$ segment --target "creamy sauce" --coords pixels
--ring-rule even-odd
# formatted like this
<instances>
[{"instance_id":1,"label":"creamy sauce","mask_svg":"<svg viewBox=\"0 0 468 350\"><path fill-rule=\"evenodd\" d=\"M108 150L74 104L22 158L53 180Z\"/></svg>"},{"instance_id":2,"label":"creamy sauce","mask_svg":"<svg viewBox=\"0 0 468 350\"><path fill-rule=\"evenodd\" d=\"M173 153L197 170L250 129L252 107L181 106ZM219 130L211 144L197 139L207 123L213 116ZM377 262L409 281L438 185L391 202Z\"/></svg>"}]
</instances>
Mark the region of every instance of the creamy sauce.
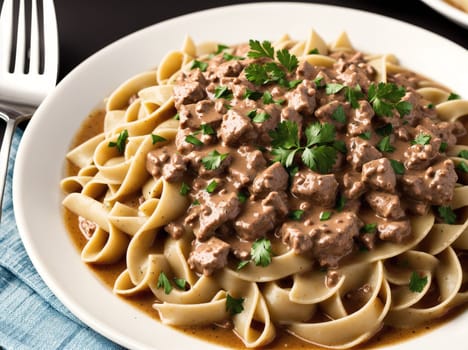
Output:
<instances>
[{"instance_id":1,"label":"creamy sauce","mask_svg":"<svg viewBox=\"0 0 468 350\"><path fill-rule=\"evenodd\" d=\"M423 335L427 332L447 323L466 310L466 305L452 310L443 317L423 326L412 329L396 329L385 327L367 342L358 346L354 349L374 349L381 346L399 343L414 337ZM174 328L181 332L204 340L222 345L228 348L239 349L246 349L231 329L225 329L214 325L202 327L182 327ZM268 345L268 349L307 349L312 350L325 349L315 345L307 343L289 334L278 326L276 339ZM104 111L96 111L87 118L73 141L72 148L102 131L104 115ZM125 260L111 265L94 265L88 264L88 266L106 286L112 289L115 280L125 268ZM125 298L119 297L123 301L128 302L159 322L158 313L151 307L155 300L153 293L143 293L139 295ZM64 220L71 239L78 250L81 252L87 241L78 228L78 217L65 208L64 213ZM66 175L76 174L77 170L71 163L67 162ZM463 262L468 262L468 256L464 256ZM468 136L464 136L463 142L468 141ZM429 304L432 302L426 299L425 304ZM465 128L468 123L465 121Z\"/></svg>"}]
</instances>

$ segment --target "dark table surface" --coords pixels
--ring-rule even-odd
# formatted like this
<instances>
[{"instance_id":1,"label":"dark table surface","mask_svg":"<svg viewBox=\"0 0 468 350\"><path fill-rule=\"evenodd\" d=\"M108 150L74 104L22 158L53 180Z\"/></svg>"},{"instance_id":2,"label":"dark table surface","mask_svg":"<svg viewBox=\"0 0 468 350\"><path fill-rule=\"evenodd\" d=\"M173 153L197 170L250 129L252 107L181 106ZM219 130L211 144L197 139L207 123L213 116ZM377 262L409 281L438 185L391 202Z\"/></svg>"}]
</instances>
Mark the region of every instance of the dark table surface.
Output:
<instances>
[{"instance_id":1,"label":"dark table surface","mask_svg":"<svg viewBox=\"0 0 468 350\"><path fill-rule=\"evenodd\" d=\"M95 52L114 41L134 31L173 17L209 8L240 3L245 3L249 1L209 0L179 0L172 3L153 0L83 0L77 1L55 0L57 14L60 45L60 60L59 81L77 65ZM308 1L312 3L319 3L354 8L381 14L408 22L424 28L443 36L468 49L468 30L454 23L418 0L330 0L328 1Z\"/></svg>"}]
</instances>

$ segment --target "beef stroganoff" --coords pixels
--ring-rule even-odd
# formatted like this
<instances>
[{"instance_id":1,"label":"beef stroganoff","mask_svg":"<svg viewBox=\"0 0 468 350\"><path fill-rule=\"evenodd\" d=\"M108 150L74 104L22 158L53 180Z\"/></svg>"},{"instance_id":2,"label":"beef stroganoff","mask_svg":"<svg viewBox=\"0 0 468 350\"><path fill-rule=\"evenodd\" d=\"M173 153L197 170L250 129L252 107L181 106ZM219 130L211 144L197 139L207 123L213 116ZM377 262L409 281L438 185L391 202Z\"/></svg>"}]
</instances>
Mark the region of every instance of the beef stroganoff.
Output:
<instances>
[{"instance_id":1,"label":"beef stroganoff","mask_svg":"<svg viewBox=\"0 0 468 350\"><path fill-rule=\"evenodd\" d=\"M232 329L247 348L262 347L272 342L279 327L306 342L329 348L351 348L371 338L384 326L403 328L417 327L434 320L467 301L466 280L467 221L468 187L464 186L468 170L468 147L460 142L466 132L460 118L468 114L468 103L455 93L400 66L395 56L357 52L345 32L330 46L313 30L305 41L296 41L286 35L275 42L251 39L248 43L231 46L215 43L196 44L188 37L181 50L168 53L156 70L143 73L126 81L107 98L102 131L70 150L66 158L77 170L61 181L65 209L77 215L76 223L87 240L80 256L88 264L114 264L125 260L125 268L114 282L114 293L129 298L149 290L154 296L154 308L163 323L179 327L215 324Z\"/></svg>"}]
</instances>

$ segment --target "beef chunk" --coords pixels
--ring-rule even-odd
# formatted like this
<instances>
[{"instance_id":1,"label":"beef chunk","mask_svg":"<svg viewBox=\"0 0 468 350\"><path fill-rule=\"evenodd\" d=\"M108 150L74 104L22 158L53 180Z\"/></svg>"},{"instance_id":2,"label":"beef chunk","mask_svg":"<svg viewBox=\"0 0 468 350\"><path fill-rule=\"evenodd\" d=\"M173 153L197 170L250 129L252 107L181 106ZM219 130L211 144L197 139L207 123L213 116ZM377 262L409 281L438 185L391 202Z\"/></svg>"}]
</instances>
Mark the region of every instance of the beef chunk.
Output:
<instances>
[{"instance_id":1,"label":"beef chunk","mask_svg":"<svg viewBox=\"0 0 468 350\"><path fill-rule=\"evenodd\" d=\"M351 199L356 199L360 197L367 189L366 185L361 179L361 174L357 172L351 172L351 171L344 174L343 179L344 194L346 198Z\"/></svg>"},{"instance_id":2,"label":"beef chunk","mask_svg":"<svg viewBox=\"0 0 468 350\"><path fill-rule=\"evenodd\" d=\"M297 79L302 79L313 80L317 74L317 69L307 61L303 59L299 64L296 71L297 77Z\"/></svg>"},{"instance_id":3,"label":"beef chunk","mask_svg":"<svg viewBox=\"0 0 468 350\"><path fill-rule=\"evenodd\" d=\"M440 138L434 136L429 134L431 137L429 143L424 145L420 144L416 144L412 145L405 151L404 155L405 159L404 164L407 169L423 169L427 168L434 159L439 155L439 151L441 143ZM427 135L423 130L420 134Z\"/></svg>"},{"instance_id":4,"label":"beef chunk","mask_svg":"<svg viewBox=\"0 0 468 350\"><path fill-rule=\"evenodd\" d=\"M287 93L286 97L288 101L288 106L292 108L298 112L307 115L312 115L314 111L316 106L316 102L315 97L316 92L314 83L308 80L304 80L303 82L298 85L295 89Z\"/></svg>"},{"instance_id":5,"label":"beef chunk","mask_svg":"<svg viewBox=\"0 0 468 350\"><path fill-rule=\"evenodd\" d=\"M240 188L252 182L255 176L259 171L265 167L266 161L262 154L262 152L252 146L248 146L244 145L239 147L237 151L238 155L234 156L234 160L232 164L229 168L229 173L233 180L235 188Z\"/></svg>"},{"instance_id":6,"label":"beef chunk","mask_svg":"<svg viewBox=\"0 0 468 350\"><path fill-rule=\"evenodd\" d=\"M367 193L365 197L370 207L375 211L377 215L387 218L395 219L399 219L406 215L401 206L399 196L383 192L377 191L372 191Z\"/></svg>"},{"instance_id":7,"label":"beef chunk","mask_svg":"<svg viewBox=\"0 0 468 350\"><path fill-rule=\"evenodd\" d=\"M230 109L223 117L220 130L218 135L226 145L234 146L240 143L244 143L253 140L257 135L251 122L249 118L234 110L235 109Z\"/></svg>"},{"instance_id":8,"label":"beef chunk","mask_svg":"<svg viewBox=\"0 0 468 350\"><path fill-rule=\"evenodd\" d=\"M281 108L275 104L268 104L263 108L258 108L254 109L257 115L264 113L268 116L266 120L257 122L253 121L253 125L258 134L257 142L260 144L269 144L271 141L271 137L269 136L269 132L275 129L280 121Z\"/></svg>"},{"instance_id":9,"label":"beef chunk","mask_svg":"<svg viewBox=\"0 0 468 350\"><path fill-rule=\"evenodd\" d=\"M85 218L81 216L78 216L78 226L80 231L87 240L91 239L97 228L98 227L96 223Z\"/></svg>"},{"instance_id":10,"label":"beef chunk","mask_svg":"<svg viewBox=\"0 0 468 350\"><path fill-rule=\"evenodd\" d=\"M320 120L321 123L326 123L333 124L337 130L342 130L346 125L346 121L347 117L346 116L349 112L351 108L350 107L349 103L345 103L337 101L333 101L321 106L315 110L315 114L316 118ZM338 121L332 117L336 110L337 111L338 107L342 108L345 115L345 122Z\"/></svg>"},{"instance_id":11,"label":"beef chunk","mask_svg":"<svg viewBox=\"0 0 468 350\"><path fill-rule=\"evenodd\" d=\"M365 100L358 101L359 107L356 109L352 109L351 113L351 117L347 126L347 130L350 136L358 136L366 132L371 131L372 127L372 119L374 115L374 111L369 103Z\"/></svg>"},{"instance_id":12,"label":"beef chunk","mask_svg":"<svg viewBox=\"0 0 468 350\"><path fill-rule=\"evenodd\" d=\"M335 202L338 188L338 183L335 178L335 174L327 174L323 175L306 168L306 169L297 172L294 176L292 181L291 190L292 193L297 196L306 197L313 203L327 207L333 207Z\"/></svg>"},{"instance_id":13,"label":"beef chunk","mask_svg":"<svg viewBox=\"0 0 468 350\"><path fill-rule=\"evenodd\" d=\"M215 75L219 78L228 77L235 77L239 76L239 75L243 68L244 68L242 63L238 60L231 60L220 64L216 69Z\"/></svg>"},{"instance_id":14,"label":"beef chunk","mask_svg":"<svg viewBox=\"0 0 468 350\"><path fill-rule=\"evenodd\" d=\"M382 158L365 163L362 168L362 172L361 176L363 181L369 184L372 188L379 189L389 192L394 192L396 184L396 178L395 173L391 165L390 161L386 158Z\"/></svg>"},{"instance_id":15,"label":"beef chunk","mask_svg":"<svg viewBox=\"0 0 468 350\"><path fill-rule=\"evenodd\" d=\"M457 140L457 136L461 134L463 135L463 126L460 127L459 123L447 122L443 121L436 123L430 119L423 119L421 122L421 126L430 131L432 134L441 139L441 141L446 143L450 147L456 144Z\"/></svg>"},{"instance_id":16,"label":"beef chunk","mask_svg":"<svg viewBox=\"0 0 468 350\"><path fill-rule=\"evenodd\" d=\"M231 193L224 194L219 193L210 195L205 198L204 202L200 204L199 225L198 229L195 229L194 232L198 239L202 241L205 240L214 234L215 230L225 223L236 218L240 211L240 202L235 193L231 192Z\"/></svg>"},{"instance_id":17,"label":"beef chunk","mask_svg":"<svg viewBox=\"0 0 468 350\"><path fill-rule=\"evenodd\" d=\"M383 240L388 241L399 244L405 241L411 234L411 226L409 220L405 220L401 221L393 221L382 223L378 225L377 229L379 233L379 238Z\"/></svg>"},{"instance_id":18,"label":"beef chunk","mask_svg":"<svg viewBox=\"0 0 468 350\"><path fill-rule=\"evenodd\" d=\"M180 239L185 233L185 228L183 224L179 222L171 222L164 227L164 230L174 239Z\"/></svg>"},{"instance_id":19,"label":"beef chunk","mask_svg":"<svg viewBox=\"0 0 468 350\"><path fill-rule=\"evenodd\" d=\"M146 162L146 167L148 172L153 176L162 176L166 181L171 182L180 182L183 176L187 169L185 161L183 157L178 153L171 153L171 149L164 147L148 152Z\"/></svg>"},{"instance_id":20,"label":"beef chunk","mask_svg":"<svg viewBox=\"0 0 468 350\"><path fill-rule=\"evenodd\" d=\"M447 205L451 202L455 185L458 178L452 160L447 159L437 163L423 171L419 173L406 174L402 176L403 191L413 199L427 202L433 205Z\"/></svg>"},{"instance_id":21,"label":"beef chunk","mask_svg":"<svg viewBox=\"0 0 468 350\"><path fill-rule=\"evenodd\" d=\"M178 108L182 105L192 104L206 98L206 93L205 89L207 85L207 82L202 73L199 69L194 69L187 73L183 73L181 78L184 82L175 84L173 92L174 94L174 99L176 108Z\"/></svg>"},{"instance_id":22,"label":"beef chunk","mask_svg":"<svg viewBox=\"0 0 468 350\"><path fill-rule=\"evenodd\" d=\"M358 64L350 64L342 73L337 76L346 86L354 87L358 85L362 88L366 90L368 89L370 83L373 79L374 71L372 67L364 63L360 63Z\"/></svg>"},{"instance_id":23,"label":"beef chunk","mask_svg":"<svg viewBox=\"0 0 468 350\"><path fill-rule=\"evenodd\" d=\"M292 108L291 107L287 107L282 109L281 114L281 121L288 121L296 123L298 126L298 130L301 130L302 128L303 119L302 115Z\"/></svg>"},{"instance_id":24,"label":"beef chunk","mask_svg":"<svg viewBox=\"0 0 468 350\"><path fill-rule=\"evenodd\" d=\"M224 267L227 263L227 258L230 248L229 244L215 237L212 237L205 242L196 242L195 247L191 252L188 259L188 263L191 269L206 276L212 275L215 271Z\"/></svg>"},{"instance_id":25,"label":"beef chunk","mask_svg":"<svg viewBox=\"0 0 468 350\"><path fill-rule=\"evenodd\" d=\"M249 201L245 204L243 212L239 216L234 223L234 227L237 233L240 238L249 241L253 241L265 235L276 227L276 225L281 218L285 216L288 211L286 195L276 192L271 192L264 200Z\"/></svg>"},{"instance_id":26,"label":"beef chunk","mask_svg":"<svg viewBox=\"0 0 468 350\"><path fill-rule=\"evenodd\" d=\"M279 232L281 236L283 243L287 244L297 254L302 254L311 250L313 245L312 236L306 231L301 223L290 221L292 222L285 222L282 226Z\"/></svg>"},{"instance_id":27,"label":"beef chunk","mask_svg":"<svg viewBox=\"0 0 468 350\"><path fill-rule=\"evenodd\" d=\"M353 137L349 139L347 147L348 151L347 160L350 163L354 170L361 170L363 164L373 160L378 159L382 157L382 153L379 151L367 141L358 137Z\"/></svg>"},{"instance_id":28,"label":"beef chunk","mask_svg":"<svg viewBox=\"0 0 468 350\"><path fill-rule=\"evenodd\" d=\"M279 162L275 162L270 166L256 176L251 187L251 192L256 195L264 195L270 192L275 191L285 191L288 185L289 176L283 166Z\"/></svg>"},{"instance_id":29,"label":"beef chunk","mask_svg":"<svg viewBox=\"0 0 468 350\"><path fill-rule=\"evenodd\" d=\"M311 235L313 236L314 240L312 251L321 266L336 267L340 259L352 252L354 241L354 237L358 236L360 228L362 224L356 214L346 211L335 213L328 221L312 225Z\"/></svg>"}]
</instances>

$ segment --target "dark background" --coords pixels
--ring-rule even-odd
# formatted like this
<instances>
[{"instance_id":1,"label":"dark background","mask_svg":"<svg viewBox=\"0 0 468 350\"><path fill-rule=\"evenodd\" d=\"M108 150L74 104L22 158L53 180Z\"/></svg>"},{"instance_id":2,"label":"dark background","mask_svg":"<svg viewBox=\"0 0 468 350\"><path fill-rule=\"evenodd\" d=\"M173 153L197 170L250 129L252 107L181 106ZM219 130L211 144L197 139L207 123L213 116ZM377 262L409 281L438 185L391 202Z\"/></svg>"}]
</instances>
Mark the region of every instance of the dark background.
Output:
<instances>
[{"instance_id":1,"label":"dark background","mask_svg":"<svg viewBox=\"0 0 468 350\"><path fill-rule=\"evenodd\" d=\"M173 17L204 9L221 6L248 2L249 1L207 0L178 0L172 1L146 0L55 0L57 15L60 45L60 62L59 79L63 78L66 74L83 60L108 44L134 31ZM328 1L307 1L311 3L318 3L355 8L381 14L408 22L432 31L449 39L468 49L468 30L450 21L420 1L416 0L332 0Z\"/></svg>"}]
</instances>

